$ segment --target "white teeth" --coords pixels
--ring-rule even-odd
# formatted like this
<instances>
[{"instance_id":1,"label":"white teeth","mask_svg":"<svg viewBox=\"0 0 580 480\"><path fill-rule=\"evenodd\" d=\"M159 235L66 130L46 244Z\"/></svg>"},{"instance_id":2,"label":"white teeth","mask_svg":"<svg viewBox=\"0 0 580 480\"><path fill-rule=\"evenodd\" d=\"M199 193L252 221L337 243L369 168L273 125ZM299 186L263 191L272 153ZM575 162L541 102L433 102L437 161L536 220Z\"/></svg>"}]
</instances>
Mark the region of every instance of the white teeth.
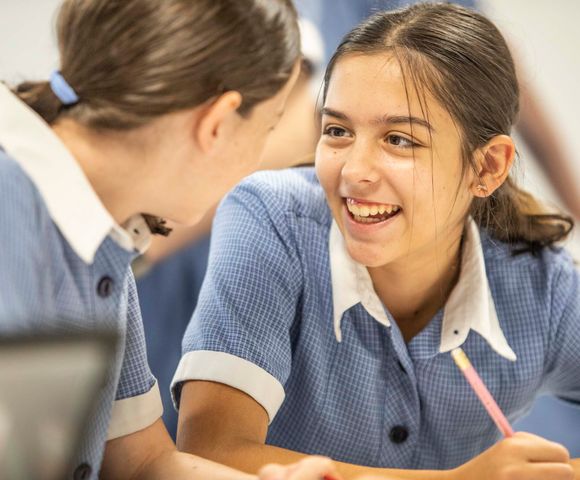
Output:
<instances>
[{"instance_id":1,"label":"white teeth","mask_svg":"<svg viewBox=\"0 0 580 480\"><path fill-rule=\"evenodd\" d=\"M355 203L355 200L347 198L346 204L349 211L351 213L356 217L361 218L366 218L372 215L382 214L386 213L389 214L398 212L401 208L399 206L386 204L371 204L373 205L361 204Z\"/></svg>"},{"instance_id":2,"label":"white teeth","mask_svg":"<svg viewBox=\"0 0 580 480\"><path fill-rule=\"evenodd\" d=\"M359 216L355 216L355 220L360 223L367 223L365 224L374 223L379 223L381 220L374 218L365 217Z\"/></svg>"}]
</instances>

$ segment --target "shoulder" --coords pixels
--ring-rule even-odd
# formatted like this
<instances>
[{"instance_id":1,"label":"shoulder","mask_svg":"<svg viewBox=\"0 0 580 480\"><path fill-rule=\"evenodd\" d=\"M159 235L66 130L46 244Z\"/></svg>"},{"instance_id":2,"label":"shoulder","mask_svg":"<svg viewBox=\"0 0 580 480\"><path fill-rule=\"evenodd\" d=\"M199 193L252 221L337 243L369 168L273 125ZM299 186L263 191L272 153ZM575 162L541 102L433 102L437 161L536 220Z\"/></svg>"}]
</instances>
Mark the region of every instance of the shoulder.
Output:
<instances>
[{"instance_id":1,"label":"shoulder","mask_svg":"<svg viewBox=\"0 0 580 480\"><path fill-rule=\"evenodd\" d=\"M17 162L0 150L0 243L4 255L2 265L3 269L2 276L5 278L18 272L22 275L26 273L31 275L43 266L47 265L47 259L54 260L56 251L54 242L56 227L52 221L47 208L37 188Z\"/></svg>"},{"instance_id":2,"label":"shoulder","mask_svg":"<svg viewBox=\"0 0 580 480\"><path fill-rule=\"evenodd\" d=\"M494 290L513 293L512 301L518 301L525 302L528 307L534 305L542 310L550 309L558 298L569 297L579 294L580 271L571 256L564 248L556 247L545 247L538 254L525 253L514 256L510 245L492 238L482 232L482 245L490 287Z\"/></svg>"},{"instance_id":3,"label":"shoulder","mask_svg":"<svg viewBox=\"0 0 580 480\"><path fill-rule=\"evenodd\" d=\"M545 247L536 254L528 252L520 254L514 254L512 246L504 242L495 239L482 231L481 236L482 246L486 263L493 269L498 269L503 265L505 269L511 270L516 274L528 274L532 272L544 277L552 277L563 271L573 273L576 269L573 259L566 249L559 247Z\"/></svg>"},{"instance_id":4,"label":"shoulder","mask_svg":"<svg viewBox=\"0 0 580 480\"><path fill-rule=\"evenodd\" d=\"M243 202L249 207L256 208L262 213L273 219L290 216L297 218L309 219L319 223L330 224L331 218L322 188L319 183L315 173L314 167L304 167L277 171L264 171L258 172L241 182L230 194L223 203L238 202Z\"/></svg>"},{"instance_id":5,"label":"shoulder","mask_svg":"<svg viewBox=\"0 0 580 480\"><path fill-rule=\"evenodd\" d=\"M15 161L0 150L0 246L0 317L4 327L30 325L31 319L44 315L54 300L50 286L51 271L47 267L54 257L48 247L49 237L46 228L50 228L50 218L34 185Z\"/></svg>"},{"instance_id":6,"label":"shoulder","mask_svg":"<svg viewBox=\"0 0 580 480\"><path fill-rule=\"evenodd\" d=\"M4 151L0 150L0 220L3 228L9 227L18 229L25 226L34 218L37 220L43 213L43 202L38 191L31 180L22 169L17 162L8 155Z\"/></svg>"}]
</instances>

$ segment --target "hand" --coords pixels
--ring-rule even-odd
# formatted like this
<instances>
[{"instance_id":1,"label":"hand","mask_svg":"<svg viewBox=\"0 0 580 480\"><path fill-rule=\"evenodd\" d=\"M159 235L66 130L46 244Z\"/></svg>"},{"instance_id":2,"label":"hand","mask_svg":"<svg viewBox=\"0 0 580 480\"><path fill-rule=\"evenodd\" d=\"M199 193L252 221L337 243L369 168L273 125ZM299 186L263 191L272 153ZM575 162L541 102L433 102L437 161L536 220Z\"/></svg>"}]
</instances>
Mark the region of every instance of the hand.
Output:
<instances>
[{"instance_id":1,"label":"hand","mask_svg":"<svg viewBox=\"0 0 580 480\"><path fill-rule=\"evenodd\" d=\"M259 471L258 476L259 480L322 480L326 477L337 480L341 479L332 460L324 457L312 456L293 464L287 465L270 464L265 466Z\"/></svg>"},{"instance_id":2,"label":"hand","mask_svg":"<svg viewBox=\"0 0 580 480\"><path fill-rule=\"evenodd\" d=\"M503 440L465 464L452 471L452 478L459 480L485 480L489 479L498 480L574 480L574 472L572 467L569 463L570 459L568 451L561 445L528 433L518 432L512 437Z\"/></svg>"}]
</instances>

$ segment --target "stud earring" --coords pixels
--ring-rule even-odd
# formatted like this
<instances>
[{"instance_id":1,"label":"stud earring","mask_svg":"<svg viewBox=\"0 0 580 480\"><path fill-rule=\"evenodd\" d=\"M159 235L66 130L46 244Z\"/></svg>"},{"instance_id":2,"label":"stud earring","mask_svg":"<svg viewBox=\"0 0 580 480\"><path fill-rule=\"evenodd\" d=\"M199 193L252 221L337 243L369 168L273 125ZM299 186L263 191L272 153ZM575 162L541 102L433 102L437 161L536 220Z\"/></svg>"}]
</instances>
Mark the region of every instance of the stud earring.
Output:
<instances>
[{"instance_id":1,"label":"stud earring","mask_svg":"<svg viewBox=\"0 0 580 480\"><path fill-rule=\"evenodd\" d=\"M476 188L479 194L483 196L487 196L488 192L488 190L487 186L483 184L479 184Z\"/></svg>"}]
</instances>

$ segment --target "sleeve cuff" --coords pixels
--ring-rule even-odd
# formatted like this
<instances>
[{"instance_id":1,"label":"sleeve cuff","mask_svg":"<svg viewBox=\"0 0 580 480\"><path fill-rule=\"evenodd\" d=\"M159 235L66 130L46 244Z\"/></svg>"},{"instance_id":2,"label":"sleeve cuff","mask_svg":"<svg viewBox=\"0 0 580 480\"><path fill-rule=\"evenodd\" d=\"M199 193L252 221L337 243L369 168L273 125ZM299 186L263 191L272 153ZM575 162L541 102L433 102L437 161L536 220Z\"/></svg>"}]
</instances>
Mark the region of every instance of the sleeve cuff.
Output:
<instances>
[{"instance_id":1,"label":"sleeve cuff","mask_svg":"<svg viewBox=\"0 0 580 480\"><path fill-rule=\"evenodd\" d=\"M156 381L152 388L144 394L120 400L114 402L108 431L107 440L111 440L117 438L142 430L151 425L161 417L163 413L163 408L159 388Z\"/></svg>"},{"instance_id":2,"label":"sleeve cuff","mask_svg":"<svg viewBox=\"0 0 580 480\"><path fill-rule=\"evenodd\" d=\"M280 382L268 372L249 361L228 353L212 351L191 351L182 357L172 381L171 390L172 397L175 407L178 408L178 394L179 384L186 381L195 380L210 381L227 385L246 393L259 403L266 411L269 417L269 422L271 423L284 400L285 396L284 388Z\"/></svg>"}]
</instances>

